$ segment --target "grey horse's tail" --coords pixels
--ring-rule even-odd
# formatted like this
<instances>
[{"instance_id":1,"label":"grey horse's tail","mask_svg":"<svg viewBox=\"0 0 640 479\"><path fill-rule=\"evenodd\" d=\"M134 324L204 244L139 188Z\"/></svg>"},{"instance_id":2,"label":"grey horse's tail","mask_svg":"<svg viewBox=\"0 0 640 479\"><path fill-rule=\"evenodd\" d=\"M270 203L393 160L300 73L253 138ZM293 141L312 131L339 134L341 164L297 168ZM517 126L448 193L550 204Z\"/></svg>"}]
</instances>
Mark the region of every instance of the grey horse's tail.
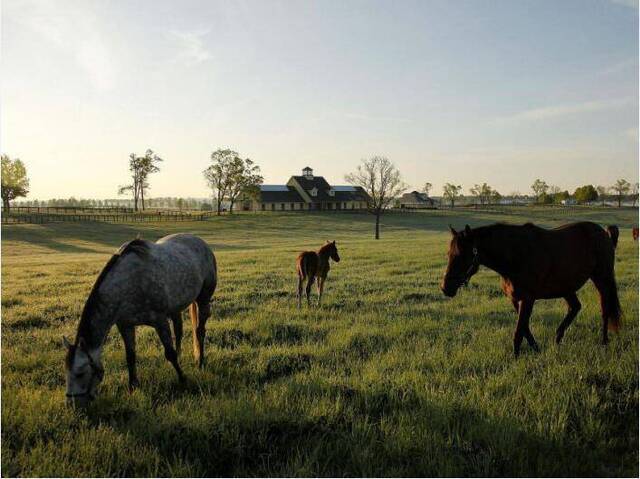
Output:
<instances>
[{"instance_id":1,"label":"grey horse's tail","mask_svg":"<svg viewBox=\"0 0 640 479\"><path fill-rule=\"evenodd\" d=\"M193 344L194 357L195 357L197 362L202 356L202 351L200 350L200 346L197 335L199 320L199 308L197 302L194 301L189 307L189 313L191 320L192 324Z\"/></svg>"}]
</instances>

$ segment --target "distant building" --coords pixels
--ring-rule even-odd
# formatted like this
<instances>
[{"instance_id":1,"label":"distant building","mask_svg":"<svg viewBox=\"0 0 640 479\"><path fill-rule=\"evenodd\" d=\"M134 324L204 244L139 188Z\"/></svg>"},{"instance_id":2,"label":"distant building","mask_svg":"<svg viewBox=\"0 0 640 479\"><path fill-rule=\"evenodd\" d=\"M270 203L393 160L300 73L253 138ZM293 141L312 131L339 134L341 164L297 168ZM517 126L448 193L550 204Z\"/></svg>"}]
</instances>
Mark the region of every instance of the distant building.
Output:
<instances>
[{"instance_id":1,"label":"distant building","mask_svg":"<svg viewBox=\"0 0 640 479\"><path fill-rule=\"evenodd\" d=\"M429 197L425 193L421 193L416 191L411 191L413 192L403 194L399 200L399 204L400 208L409 209L425 209L434 208L438 205L435 200Z\"/></svg>"},{"instance_id":2,"label":"distant building","mask_svg":"<svg viewBox=\"0 0 640 479\"><path fill-rule=\"evenodd\" d=\"M258 211L293 211L358 210L366 209L369 196L362 187L341 185L332 187L322 176L314 176L311 167L304 167L301 176L292 176L285 185L261 185L258 197L254 199L244 199L242 209Z\"/></svg>"},{"instance_id":3,"label":"distant building","mask_svg":"<svg viewBox=\"0 0 640 479\"><path fill-rule=\"evenodd\" d=\"M578 204L576 200L572 198L568 198L561 201L561 204L567 206L574 205Z\"/></svg>"}]
</instances>

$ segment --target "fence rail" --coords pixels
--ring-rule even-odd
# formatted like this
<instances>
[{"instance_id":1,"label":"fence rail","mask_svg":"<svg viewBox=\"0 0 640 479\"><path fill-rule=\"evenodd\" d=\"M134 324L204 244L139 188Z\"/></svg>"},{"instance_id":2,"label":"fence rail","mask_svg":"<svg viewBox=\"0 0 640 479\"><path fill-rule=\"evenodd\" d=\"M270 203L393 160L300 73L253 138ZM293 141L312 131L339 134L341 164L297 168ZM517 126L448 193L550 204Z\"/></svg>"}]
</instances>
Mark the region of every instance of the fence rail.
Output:
<instances>
[{"instance_id":1,"label":"fence rail","mask_svg":"<svg viewBox=\"0 0 640 479\"><path fill-rule=\"evenodd\" d=\"M95 222L118 223L147 222L160 222L165 221L169 222L184 221L202 221L212 216L208 213L188 214L167 214L161 213L155 214L117 213L107 214L73 214L67 213L63 214L33 213L18 213L12 212L8 214L2 214L2 224L40 224L56 222Z\"/></svg>"}]
</instances>

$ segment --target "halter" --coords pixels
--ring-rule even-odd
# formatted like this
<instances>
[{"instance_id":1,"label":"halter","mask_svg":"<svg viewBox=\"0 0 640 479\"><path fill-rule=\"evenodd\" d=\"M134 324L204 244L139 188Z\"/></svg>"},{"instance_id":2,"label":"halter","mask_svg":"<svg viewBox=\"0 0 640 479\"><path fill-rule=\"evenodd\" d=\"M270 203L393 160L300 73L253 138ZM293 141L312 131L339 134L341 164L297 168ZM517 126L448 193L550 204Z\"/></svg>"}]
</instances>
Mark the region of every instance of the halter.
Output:
<instances>
[{"instance_id":1,"label":"halter","mask_svg":"<svg viewBox=\"0 0 640 479\"><path fill-rule=\"evenodd\" d=\"M93 359L90 354L86 352L88 359L89 364L94 376L98 377L100 382L104 376L104 369L95 363ZM91 395L91 385L93 381L91 381L86 391L79 393L66 393L66 398L73 398L89 396Z\"/></svg>"},{"instance_id":2,"label":"halter","mask_svg":"<svg viewBox=\"0 0 640 479\"><path fill-rule=\"evenodd\" d=\"M473 257L472 262L470 266L466 272L463 278L464 278L461 284L467 285L473 274L473 270L479 265L479 255L478 250L476 246L473 246Z\"/></svg>"}]
</instances>

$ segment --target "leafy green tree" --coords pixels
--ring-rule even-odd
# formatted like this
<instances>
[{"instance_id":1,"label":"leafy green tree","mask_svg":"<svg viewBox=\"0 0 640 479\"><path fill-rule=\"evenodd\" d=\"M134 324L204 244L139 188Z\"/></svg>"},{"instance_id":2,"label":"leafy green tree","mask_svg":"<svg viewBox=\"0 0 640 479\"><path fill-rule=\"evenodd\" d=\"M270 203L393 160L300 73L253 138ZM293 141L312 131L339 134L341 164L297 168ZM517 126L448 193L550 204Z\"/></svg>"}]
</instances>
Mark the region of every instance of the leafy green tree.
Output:
<instances>
[{"instance_id":1,"label":"leafy green tree","mask_svg":"<svg viewBox=\"0 0 640 479\"><path fill-rule=\"evenodd\" d=\"M29 188L29 180L27 176L26 168L20 159L11 160L7 154L1 154L1 195L5 212L9 212L10 208L10 202L16 198L20 197L24 197L28 194Z\"/></svg>"},{"instance_id":2,"label":"leafy green tree","mask_svg":"<svg viewBox=\"0 0 640 479\"><path fill-rule=\"evenodd\" d=\"M594 201L598 199L598 193L596 189L593 185L584 185L577 188L574 193L574 197L578 203L582 204L587 202Z\"/></svg>"},{"instance_id":3,"label":"leafy green tree","mask_svg":"<svg viewBox=\"0 0 640 479\"><path fill-rule=\"evenodd\" d=\"M611 188L616 194L617 202L618 200L618 207L620 207L623 199L625 195L627 195L631 187L630 183L624 179L618 179L617 181Z\"/></svg>"},{"instance_id":4,"label":"leafy green tree","mask_svg":"<svg viewBox=\"0 0 640 479\"><path fill-rule=\"evenodd\" d=\"M239 157L238 152L228 149L218 149L210 155L211 165L202 172L204 176L216 202L217 214L220 215L222 211L222 202L227 196L232 183L231 177L233 176L236 162Z\"/></svg>"},{"instance_id":5,"label":"leafy green tree","mask_svg":"<svg viewBox=\"0 0 640 479\"><path fill-rule=\"evenodd\" d=\"M256 198L259 192L259 187L263 181L259 166L249 159L243 159L237 156L230 165L228 179L227 196L230 203L229 212L233 213L233 208L238 198L242 195Z\"/></svg>"},{"instance_id":6,"label":"leafy green tree","mask_svg":"<svg viewBox=\"0 0 640 479\"><path fill-rule=\"evenodd\" d=\"M450 183L446 183L443 188L443 198L449 201L452 208L455 206L455 202L460 196L462 189L461 185L457 185Z\"/></svg>"},{"instance_id":7,"label":"leafy green tree","mask_svg":"<svg viewBox=\"0 0 640 479\"><path fill-rule=\"evenodd\" d=\"M361 162L356 171L345 176L345 180L349 183L353 185L362 187L368 194L367 208L370 213L374 214L376 219L375 226L375 239L379 239L380 235L380 218L384 211L393 201L398 196L408 187L402 180L400 172L388 158L380 156L375 156Z\"/></svg>"},{"instance_id":8,"label":"leafy green tree","mask_svg":"<svg viewBox=\"0 0 640 479\"><path fill-rule=\"evenodd\" d=\"M553 196L553 203L558 204L562 204L562 202L568 200L571 196L567 190L563 191L556 192Z\"/></svg>"},{"instance_id":9,"label":"leafy green tree","mask_svg":"<svg viewBox=\"0 0 640 479\"><path fill-rule=\"evenodd\" d=\"M533 191L538 202L543 202L543 195L546 195L547 191L548 191L549 187L545 181L538 179L536 179L531 187Z\"/></svg>"}]
</instances>

